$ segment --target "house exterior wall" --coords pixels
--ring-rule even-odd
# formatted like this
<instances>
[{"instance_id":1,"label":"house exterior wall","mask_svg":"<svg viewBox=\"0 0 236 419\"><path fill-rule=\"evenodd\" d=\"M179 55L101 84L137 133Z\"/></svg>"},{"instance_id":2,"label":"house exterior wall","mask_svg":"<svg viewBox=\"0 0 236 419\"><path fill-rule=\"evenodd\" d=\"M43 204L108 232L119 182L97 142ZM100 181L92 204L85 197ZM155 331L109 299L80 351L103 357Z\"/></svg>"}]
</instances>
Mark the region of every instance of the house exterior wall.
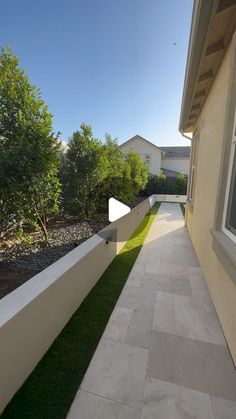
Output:
<instances>
[{"instance_id":1,"label":"house exterior wall","mask_svg":"<svg viewBox=\"0 0 236 419\"><path fill-rule=\"evenodd\" d=\"M137 138L136 140L136 138L132 140L132 141L120 146L121 149L124 154L127 154L130 150L135 151L140 154L140 156L144 162L145 160L145 154L149 154L151 155L150 168L150 173L153 174L158 174L160 173L161 165L161 151L156 147L141 139Z\"/></svg>"},{"instance_id":2,"label":"house exterior wall","mask_svg":"<svg viewBox=\"0 0 236 419\"><path fill-rule=\"evenodd\" d=\"M162 168L172 170L178 172L183 173L187 175L189 174L189 163L190 159L188 158L162 158L161 162L161 166Z\"/></svg>"},{"instance_id":3,"label":"house exterior wall","mask_svg":"<svg viewBox=\"0 0 236 419\"><path fill-rule=\"evenodd\" d=\"M197 123L197 129L198 137L196 147L195 170L192 207L190 206L186 212L186 223L197 255L201 266L221 324L234 361L236 363L236 284L229 275L220 261L212 247L213 241L211 230L214 226L215 215L217 208L217 198L218 188L221 178L221 173L220 169L224 153L223 150L224 129L227 122L227 112L226 114L228 96L230 91L230 75L231 61L233 54L233 45L232 42L226 53L213 85L204 106Z\"/></svg>"}]
</instances>

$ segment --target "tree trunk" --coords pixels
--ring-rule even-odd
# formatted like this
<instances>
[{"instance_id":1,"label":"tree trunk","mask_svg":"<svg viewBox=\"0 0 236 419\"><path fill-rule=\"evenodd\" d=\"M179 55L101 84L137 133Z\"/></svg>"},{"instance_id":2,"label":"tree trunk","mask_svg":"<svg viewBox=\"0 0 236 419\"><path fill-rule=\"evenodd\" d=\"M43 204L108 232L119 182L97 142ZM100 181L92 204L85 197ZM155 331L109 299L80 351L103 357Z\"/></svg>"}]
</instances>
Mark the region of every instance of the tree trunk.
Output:
<instances>
[{"instance_id":1,"label":"tree trunk","mask_svg":"<svg viewBox=\"0 0 236 419\"><path fill-rule=\"evenodd\" d=\"M40 216L39 218L40 226L42 230L45 240L48 241L48 235L47 231L46 224L44 224L43 220Z\"/></svg>"},{"instance_id":2,"label":"tree trunk","mask_svg":"<svg viewBox=\"0 0 236 419\"><path fill-rule=\"evenodd\" d=\"M44 212L43 214L43 218L42 216L44 226L45 226L46 229L47 227L47 218Z\"/></svg>"},{"instance_id":3,"label":"tree trunk","mask_svg":"<svg viewBox=\"0 0 236 419\"><path fill-rule=\"evenodd\" d=\"M86 199L85 204L85 215L87 221L88 218L88 199Z\"/></svg>"}]
</instances>

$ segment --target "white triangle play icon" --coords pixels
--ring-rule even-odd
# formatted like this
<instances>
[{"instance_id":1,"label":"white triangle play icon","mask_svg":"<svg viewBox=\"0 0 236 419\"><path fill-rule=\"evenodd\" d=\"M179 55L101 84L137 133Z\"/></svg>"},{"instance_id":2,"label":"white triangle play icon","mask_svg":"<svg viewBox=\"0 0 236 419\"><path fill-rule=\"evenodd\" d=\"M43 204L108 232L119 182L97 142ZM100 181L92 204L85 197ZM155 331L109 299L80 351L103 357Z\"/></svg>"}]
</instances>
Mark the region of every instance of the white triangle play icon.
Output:
<instances>
[{"instance_id":1,"label":"white triangle play icon","mask_svg":"<svg viewBox=\"0 0 236 419\"><path fill-rule=\"evenodd\" d=\"M129 213L132 210L128 206L119 201L114 198L110 198L109 201L109 221L111 222L115 221L125 215Z\"/></svg>"}]
</instances>

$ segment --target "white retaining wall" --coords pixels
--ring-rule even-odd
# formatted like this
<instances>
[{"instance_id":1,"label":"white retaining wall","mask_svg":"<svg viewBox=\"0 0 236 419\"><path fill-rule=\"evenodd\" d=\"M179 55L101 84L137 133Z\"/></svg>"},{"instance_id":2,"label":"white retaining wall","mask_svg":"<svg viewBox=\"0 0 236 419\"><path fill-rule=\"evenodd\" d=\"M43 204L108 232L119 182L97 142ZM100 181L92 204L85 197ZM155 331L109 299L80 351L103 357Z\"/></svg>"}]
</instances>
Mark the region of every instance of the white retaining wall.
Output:
<instances>
[{"instance_id":1,"label":"white retaining wall","mask_svg":"<svg viewBox=\"0 0 236 419\"><path fill-rule=\"evenodd\" d=\"M32 371L58 335L107 267L156 201L157 196L153 195L131 210L130 213L108 226L103 231L109 240L112 231L116 231L118 241L109 241L109 243L99 235L95 235L5 297L0 302L0 414L4 408Z\"/></svg>"}]
</instances>

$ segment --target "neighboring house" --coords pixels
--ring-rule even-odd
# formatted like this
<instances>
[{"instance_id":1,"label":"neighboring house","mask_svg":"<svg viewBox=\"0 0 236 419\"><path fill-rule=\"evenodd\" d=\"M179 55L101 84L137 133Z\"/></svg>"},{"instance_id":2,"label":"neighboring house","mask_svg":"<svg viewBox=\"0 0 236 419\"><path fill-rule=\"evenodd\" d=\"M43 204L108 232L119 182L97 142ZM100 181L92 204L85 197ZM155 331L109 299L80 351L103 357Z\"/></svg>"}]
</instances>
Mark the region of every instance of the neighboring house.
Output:
<instances>
[{"instance_id":1,"label":"neighboring house","mask_svg":"<svg viewBox=\"0 0 236 419\"><path fill-rule=\"evenodd\" d=\"M60 139L58 140L59 142L59 146L60 150L62 153L66 153L67 152L69 147L67 142L64 140Z\"/></svg>"},{"instance_id":2,"label":"neighboring house","mask_svg":"<svg viewBox=\"0 0 236 419\"><path fill-rule=\"evenodd\" d=\"M161 167L162 169L165 174L170 177L175 177L175 174L183 173L188 176L189 172L190 152L190 147L160 147L160 148L164 154L163 158L162 156ZM173 172L173 176L172 174L171 172Z\"/></svg>"},{"instance_id":3,"label":"neighboring house","mask_svg":"<svg viewBox=\"0 0 236 419\"><path fill-rule=\"evenodd\" d=\"M192 133L192 139L191 158L186 217L186 224L201 266L230 350L236 365L236 1L222 0L195 0L192 22L179 128L182 133ZM192 281L198 278L194 275Z\"/></svg>"},{"instance_id":4,"label":"neighboring house","mask_svg":"<svg viewBox=\"0 0 236 419\"><path fill-rule=\"evenodd\" d=\"M159 174L161 169L161 159L163 153L159 147L145 139L139 135L136 135L119 146L124 154L128 154L130 151L134 151L138 153L143 161L149 166L150 173L155 174Z\"/></svg>"},{"instance_id":5,"label":"neighboring house","mask_svg":"<svg viewBox=\"0 0 236 419\"><path fill-rule=\"evenodd\" d=\"M169 177L178 177L179 173L183 173L187 175L189 170L190 151L190 147L159 147L144 138L139 135L134 136L119 146L125 155L131 150L135 151L140 154L141 159L149 166L150 174L159 174L161 170Z\"/></svg>"}]
</instances>

